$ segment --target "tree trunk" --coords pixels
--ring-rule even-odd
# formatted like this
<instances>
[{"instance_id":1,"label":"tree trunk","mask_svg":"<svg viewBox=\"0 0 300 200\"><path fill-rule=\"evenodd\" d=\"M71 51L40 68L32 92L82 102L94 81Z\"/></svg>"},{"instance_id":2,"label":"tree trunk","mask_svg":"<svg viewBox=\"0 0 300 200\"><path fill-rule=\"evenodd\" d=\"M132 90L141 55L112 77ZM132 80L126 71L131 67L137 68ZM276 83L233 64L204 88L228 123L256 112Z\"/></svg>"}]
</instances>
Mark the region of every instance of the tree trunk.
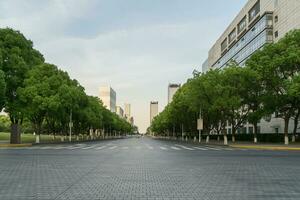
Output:
<instances>
[{"instance_id":1,"label":"tree trunk","mask_svg":"<svg viewBox=\"0 0 300 200\"><path fill-rule=\"evenodd\" d=\"M294 122L293 135L292 142L295 142L296 138L295 140L296 137L298 125L299 115L300 115L300 111L298 109L298 112L296 116L295 117Z\"/></svg>"},{"instance_id":2,"label":"tree trunk","mask_svg":"<svg viewBox=\"0 0 300 200\"><path fill-rule=\"evenodd\" d=\"M236 130L232 125L232 141L234 144L235 140L235 134Z\"/></svg>"},{"instance_id":3,"label":"tree trunk","mask_svg":"<svg viewBox=\"0 0 300 200\"><path fill-rule=\"evenodd\" d=\"M228 143L227 134L225 132L224 137L224 145L228 145Z\"/></svg>"},{"instance_id":4,"label":"tree trunk","mask_svg":"<svg viewBox=\"0 0 300 200\"><path fill-rule=\"evenodd\" d=\"M284 120L284 144L287 145L289 144L288 132L289 122L289 117L286 117Z\"/></svg>"},{"instance_id":5,"label":"tree trunk","mask_svg":"<svg viewBox=\"0 0 300 200\"><path fill-rule=\"evenodd\" d=\"M20 144L21 142L21 136L20 125L17 123L13 123L11 126L11 130L10 143L13 144Z\"/></svg>"},{"instance_id":6,"label":"tree trunk","mask_svg":"<svg viewBox=\"0 0 300 200\"><path fill-rule=\"evenodd\" d=\"M253 123L254 129L254 143L257 143L257 134L258 128L257 123Z\"/></svg>"}]
</instances>

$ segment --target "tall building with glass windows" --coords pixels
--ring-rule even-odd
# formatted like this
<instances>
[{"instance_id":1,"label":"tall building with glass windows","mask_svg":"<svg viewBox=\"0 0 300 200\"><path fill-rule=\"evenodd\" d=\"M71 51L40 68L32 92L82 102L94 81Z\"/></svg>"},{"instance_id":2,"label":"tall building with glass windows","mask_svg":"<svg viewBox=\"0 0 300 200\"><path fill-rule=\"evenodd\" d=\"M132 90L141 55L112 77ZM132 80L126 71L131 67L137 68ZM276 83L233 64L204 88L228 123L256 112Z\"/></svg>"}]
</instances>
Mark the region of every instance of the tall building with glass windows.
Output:
<instances>
[{"instance_id":1,"label":"tall building with glass windows","mask_svg":"<svg viewBox=\"0 0 300 200\"><path fill-rule=\"evenodd\" d=\"M179 84L169 84L168 87L168 103L171 103L173 98L173 97L178 89L179 89L181 85Z\"/></svg>"},{"instance_id":2,"label":"tall building with glass windows","mask_svg":"<svg viewBox=\"0 0 300 200\"><path fill-rule=\"evenodd\" d=\"M150 123L152 123L152 122L154 118L154 117L158 115L158 102L156 101L151 101L150 104Z\"/></svg>"},{"instance_id":3,"label":"tall building with glass windows","mask_svg":"<svg viewBox=\"0 0 300 200\"><path fill-rule=\"evenodd\" d=\"M116 112L116 92L109 86L101 86L99 90L99 97L102 101L105 107L112 112Z\"/></svg>"},{"instance_id":4,"label":"tall building with glass windows","mask_svg":"<svg viewBox=\"0 0 300 200\"><path fill-rule=\"evenodd\" d=\"M208 58L202 66L202 71L205 72L211 69L224 68L232 60L236 61L240 66L244 65L246 60L257 50L262 48L265 44L269 43L276 42L291 30L300 28L300 0L249 0L232 22L218 39L209 52Z\"/></svg>"},{"instance_id":5,"label":"tall building with glass windows","mask_svg":"<svg viewBox=\"0 0 300 200\"><path fill-rule=\"evenodd\" d=\"M221 69L226 67L232 60L236 62L241 66L244 66L247 59L256 51L264 47L265 44L276 42L291 30L300 29L300 0L249 0L246 4L214 44L209 51L207 61L206 59L202 66L202 72L206 72L211 69ZM273 115L262 120L259 125L259 132L266 133L274 133L283 132L284 122L274 114ZM244 133L253 133L253 126L247 123L243 128L238 131ZM227 126L227 132L231 134L231 127L229 123ZM289 131L292 132L292 121L291 119Z\"/></svg>"}]
</instances>

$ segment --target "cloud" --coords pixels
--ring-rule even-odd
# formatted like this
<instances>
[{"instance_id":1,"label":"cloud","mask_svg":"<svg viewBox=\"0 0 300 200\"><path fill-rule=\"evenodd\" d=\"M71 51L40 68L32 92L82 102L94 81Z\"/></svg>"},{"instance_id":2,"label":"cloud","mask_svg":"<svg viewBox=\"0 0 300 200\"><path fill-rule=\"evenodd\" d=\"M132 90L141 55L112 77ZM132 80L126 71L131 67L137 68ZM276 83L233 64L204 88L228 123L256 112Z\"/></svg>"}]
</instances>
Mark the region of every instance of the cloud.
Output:
<instances>
[{"instance_id":1,"label":"cloud","mask_svg":"<svg viewBox=\"0 0 300 200\"><path fill-rule=\"evenodd\" d=\"M182 83L190 76L194 68L201 69L202 62L206 59L209 48L220 34L224 26L224 16L219 16L207 9L208 5L202 2L192 0L187 3L175 0L169 1L143 1L131 0L123 1L111 0L107 1L101 0L79 0L75 2L71 0L59 0L43 1L33 0L25 1L19 0L7 1L0 1L0 27L8 26L19 30L34 42L36 48L44 54L47 62L53 63L65 70L85 87L88 94L97 95L99 86L106 84L111 85L117 92L117 101L121 106L125 102L131 103L134 117L137 124L143 132L149 124L149 104L151 100L158 100L161 111L167 101L167 86L169 82L177 82ZM215 12L223 8L220 2L215 8Z\"/></svg>"}]
</instances>

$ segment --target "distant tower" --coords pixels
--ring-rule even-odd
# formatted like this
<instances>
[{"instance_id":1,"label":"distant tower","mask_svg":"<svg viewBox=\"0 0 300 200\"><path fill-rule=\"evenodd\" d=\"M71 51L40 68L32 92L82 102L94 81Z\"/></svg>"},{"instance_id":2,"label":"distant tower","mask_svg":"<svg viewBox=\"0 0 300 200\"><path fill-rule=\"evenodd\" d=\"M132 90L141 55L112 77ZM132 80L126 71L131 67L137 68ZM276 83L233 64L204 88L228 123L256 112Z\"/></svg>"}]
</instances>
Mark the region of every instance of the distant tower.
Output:
<instances>
[{"instance_id":1,"label":"distant tower","mask_svg":"<svg viewBox=\"0 0 300 200\"><path fill-rule=\"evenodd\" d=\"M151 101L150 104L150 123L152 123L154 117L158 115L158 102L156 101Z\"/></svg>"},{"instance_id":2,"label":"distant tower","mask_svg":"<svg viewBox=\"0 0 300 200\"><path fill-rule=\"evenodd\" d=\"M99 97L102 101L104 105L108 109L112 112L116 112L116 92L109 86L101 86L99 90Z\"/></svg>"},{"instance_id":3,"label":"distant tower","mask_svg":"<svg viewBox=\"0 0 300 200\"><path fill-rule=\"evenodd\" d=\"M125 108L125 117L128 119L130 119L131 115L131 104L127 103L126 102L124 106Z\"/></svg>"},{"instance_id":4,"label":"distant tower","mask_svg":"<svg viewBox=\"0 0 300 200\"><path fill-rule=\"evenodd\" d=\"M118 106L116 108L116 112L122 119L124 116L124 109L123 111L122 107Z\"/></svg>"},{"instance_id":5,"label":"distant tower","mask_svg":"<svg viewBox=\"0 0 300 200\"><path fill-rule=\"evenodd\" d=\"M171 103L174 95L178 89L179 89L181 85L179 84L169 84L168 89L168 103Z\"/></svg>"}]
</instances>

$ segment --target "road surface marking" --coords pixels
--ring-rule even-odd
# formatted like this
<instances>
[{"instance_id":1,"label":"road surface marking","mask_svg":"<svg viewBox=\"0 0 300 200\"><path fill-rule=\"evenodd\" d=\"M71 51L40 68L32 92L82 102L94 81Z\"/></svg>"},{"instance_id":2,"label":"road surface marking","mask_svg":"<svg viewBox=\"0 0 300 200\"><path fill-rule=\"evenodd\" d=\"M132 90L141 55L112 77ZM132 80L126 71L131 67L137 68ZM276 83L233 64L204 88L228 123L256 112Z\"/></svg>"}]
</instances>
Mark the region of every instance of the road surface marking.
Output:
<instances>
[{"instance_id":1,"label":"road surface marking","mask_svg":"<svg viewBox=\"0 0 300 200\"><path fill-rule=\"evenodd\" d=\"M209 150L213 150L220 151L221 149L211 147L207 146L204 146Z\"/></svg>"},{"instance_id":2,"label":"road surface marking","mask_svg":"<svg viewBox=\"0 0 300 200\"><path fill-rule=\"evenodd\" d=\"M126 146L124 147L121 148L123 149L128 149L128 147Z\"/></svg>"},{"instance_id":3,"label":"road surface marking","mask_svg":"<svg viewBox=\"0 0 300 200\"><path fill-rule=\"evenodd\" d=\"M184 149L189 150L194 150L194 149L181 145L177 145L179 144L175 145L178 146Z\"/></svg>"},{"instance_id":4,"label":"road surface marking","mask_svg":"<svg viewBox=\"0 0 300 200\"><path fill-rule=\"evenodd\" d=\"M165 150L167 150L167 148L160 146L160 149Z\"/></svg>"},{"instance_id":5,"label":"road surface marking","mask_svg":"<svg viewBox=\"0 0 300 200\"><path fill-rule=\"evenodd\" d=\"M117 148L117 146L113 146L109 148L111 150Z\"/></svg>"},{"instance_id":6,"label":"road surface marking","mask_svg":"<svg viewBox=\"0 0 300 200\"><path fill-rule=\"evenodd\" d=\"M199 150L204 150L204 151L209 149L198 147L192 147Z\"/></svg>"},{"instance_id":7,"label":"road surface marking","mask_svg":"<svg viewBox=\"0 0 300 200\"><path fill-rule=\"evenodd\" d=\"M171 147L172 149L176 150L180 150L182 149L172 146Z\"/></svg>"},{"instance_id":8,"label":"road surface marking","mask_svg":"<svg viewBox=\"0 0 300 200\"><path fill-rule=\"evenodd\" d=\"M95 145L91 145L93 146L90 146L82 148L80 149L86 150L87 149L91 149L95 147Z\"/></svg>"},{"instance_id":9,"label":"road surface marking","mask_svg":"<svg viewBox=\"0 0 300 200\"><path fill-rule=\"evenodd\" d=\"M147 145L147 148L152 150L154 148L151 146Z\"/></svg>"},{"instance_id":10,"label":"road surface marking","mask_svg":"<svg viewBox=\"0 0 300 200\"><path fill-rule=\"evenodd\" d=\"M105 145L106 146L101 146L94 149L98 149L97 150L103 149L107 146Z\"/></svg>"}]
</instances>

